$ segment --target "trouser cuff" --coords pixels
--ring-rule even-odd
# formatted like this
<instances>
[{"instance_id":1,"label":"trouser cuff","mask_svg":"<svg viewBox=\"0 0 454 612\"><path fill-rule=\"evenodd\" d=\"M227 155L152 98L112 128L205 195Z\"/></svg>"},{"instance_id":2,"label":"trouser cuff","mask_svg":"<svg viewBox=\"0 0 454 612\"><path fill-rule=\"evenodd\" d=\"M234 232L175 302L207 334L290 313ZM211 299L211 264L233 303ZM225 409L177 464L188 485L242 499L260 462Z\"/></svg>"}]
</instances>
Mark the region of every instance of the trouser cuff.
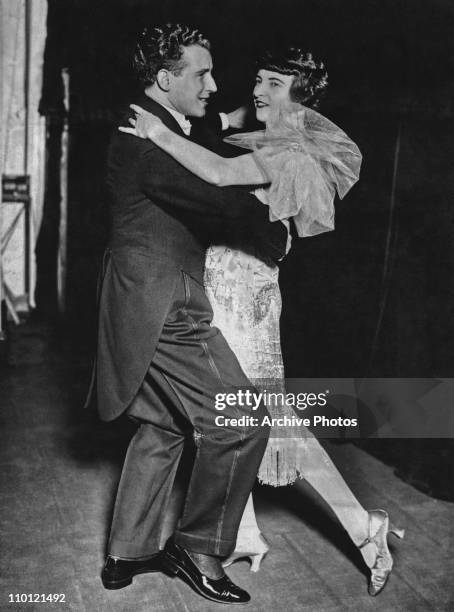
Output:
<instances>
[{"instance_id":1,"label":"trouser cuff","mask_svg":"<svg viewBox=\"0 0 454 612\"><path fill-rule=\"evenodd\" d=\"M203 554L222 557L229 556L235 548L236 540L229 540L199 536L185 534L177 530L174 535L174 542L188 551Z\"/></svg>"},{"instance_id":2,"label":"trouser cuff","mask_svg":"<svg viewBox=\"0 0 454 612\"><path fill-rule=\"evenodd\" d=\"M114 542L110 542L108 548L108 555L125 560L145 560L152 557L158 553L159 553L159 544L157 541L147 542L146 546L124 541L117 540Z\"/></svg>"}]
</instances>

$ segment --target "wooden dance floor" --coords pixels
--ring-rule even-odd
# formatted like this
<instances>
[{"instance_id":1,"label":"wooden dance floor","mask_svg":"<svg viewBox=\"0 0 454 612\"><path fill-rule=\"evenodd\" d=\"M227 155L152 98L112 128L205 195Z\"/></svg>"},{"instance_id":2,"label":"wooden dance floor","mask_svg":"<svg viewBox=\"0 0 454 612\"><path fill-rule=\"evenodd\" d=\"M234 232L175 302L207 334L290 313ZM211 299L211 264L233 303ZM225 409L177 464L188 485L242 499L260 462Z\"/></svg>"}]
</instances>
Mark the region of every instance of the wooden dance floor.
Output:
<instances>
[{"instance_id":1,"label":"wooden dance floor","mask_svg":"<svg viewBox=\"0 0 454 612\"><path fill-rule=\"evenodd\" d=\"M211 603L194 594L182 581L159 574L137 576L131 586L119 591L108 591L103 588L100 578L112 500L130 431L111 425L99 424L94 416L81 409L87 365L84 359L53 353L45 331L25 326L18 336L10 356L10 365L2 370L0 393L2 440L0 453L2 553L0 559L0 610L71 610L83 612L160 612L226 610L234 607ZM271 548L258 573L250 573L248 562L240 561L229 569L230 577L252 593L252 602L243 609L251 612L278 611L385 611L454 610L454 504L432 499L399 480L392 469L351 444L330 444L328 450L345 478L366 508L384 507L388 510L394 522L406 528L406 538L394 544L395 570L385 591L375 600L367 595L367 577L359 554L329 512L309 490L257 488L256 503L259 522ZM9 603L9 594L65 594L65 603Z\"/></svg>"}]
</instances>

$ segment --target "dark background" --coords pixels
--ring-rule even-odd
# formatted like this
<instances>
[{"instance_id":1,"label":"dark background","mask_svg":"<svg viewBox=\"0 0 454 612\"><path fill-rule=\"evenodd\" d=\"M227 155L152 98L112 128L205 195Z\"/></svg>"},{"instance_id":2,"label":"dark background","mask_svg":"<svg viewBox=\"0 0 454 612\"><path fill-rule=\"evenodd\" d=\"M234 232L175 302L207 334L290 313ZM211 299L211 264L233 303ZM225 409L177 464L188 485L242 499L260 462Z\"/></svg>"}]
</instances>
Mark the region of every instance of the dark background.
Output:
<instances>
[{"instance_id":1,"label":"dark background","mask_svg":"<svg viewBox=\"0 0 454 612\"><path fill-rule=\"evenodd\" d=\"M58 181L59 139L63 115L60 70L67 66L70 77L70 128L67 308L63 323L70 349L88 356L94 342L96 278L108 225L103 176L107 143L120 109L129 101L137 87L131 76L130 59L136 34L146 25L169 21L189 22L203 31L212 42L218 92L213 108L229 110L250 99L257 51L278 44L299 44L327 63L331 86L321 111L340 126L358 143L364 157L361 179L344 201L337 202L336 231L296 242L280 269L283 299L282 340L287 377L356 377L367 376L422 377L452 376L454 359L454 259L453 230L454 174L452 168L454 133L454 41L454 5L448 0L196 0L155 1L135 0L49 0L48 35L41 111L48 117L48 177L44 221L38 244L38 312L51 318L56 315L55 257L60 190Z\"/></svg>"}]
</instances>

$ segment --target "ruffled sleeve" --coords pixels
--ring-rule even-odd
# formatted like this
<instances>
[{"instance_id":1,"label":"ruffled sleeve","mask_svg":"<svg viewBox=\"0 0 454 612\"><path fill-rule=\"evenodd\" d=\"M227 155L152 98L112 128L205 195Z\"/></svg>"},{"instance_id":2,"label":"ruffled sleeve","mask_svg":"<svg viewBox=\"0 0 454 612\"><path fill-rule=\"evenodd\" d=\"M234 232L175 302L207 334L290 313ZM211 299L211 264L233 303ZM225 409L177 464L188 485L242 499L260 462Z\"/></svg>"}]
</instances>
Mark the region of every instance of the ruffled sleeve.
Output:
<instances>
[{"instance_id":1,"label":"ruffled sleeve","mask_svg":"<svg viewBox=\"0 0 454 612\"><path fill-rule=\"evenodd\" d=\"M334 199L336 192L342 199L358 179L362 157L357 145L337 126L315 111L298 105L296 111L281 110L277 116L264 131L236 135L228 138L229 142L252 150L257 163L270 181L268 197L271 221L293 218L299 236L304 237L316 235L334 229Z\"/></svg>"}]
</instances>

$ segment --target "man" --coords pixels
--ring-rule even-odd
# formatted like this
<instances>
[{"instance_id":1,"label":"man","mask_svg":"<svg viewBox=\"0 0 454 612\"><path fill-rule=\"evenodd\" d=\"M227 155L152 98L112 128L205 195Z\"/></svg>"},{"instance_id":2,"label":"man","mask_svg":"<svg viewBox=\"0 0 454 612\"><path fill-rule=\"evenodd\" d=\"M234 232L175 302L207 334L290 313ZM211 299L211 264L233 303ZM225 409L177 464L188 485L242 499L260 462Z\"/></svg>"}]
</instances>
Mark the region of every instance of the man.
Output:
<instances>
[{"instance_id":1,"label":"man","mask_svg":"<svg viewBox=\"0 0 454 612\"><path fill-rule=\"evenodd\" d=\"M140 425L128 448L116 500L109 542L109 552L102 576L105 588L121 588L130 584L134 575L164 569L187 580L196 591L215 602L244 603L250 596L224 576L220 559L233 551L240 519L266 446L268 431L261 427L215 426L215 396L230 390L253 390L221 333L210 325L212 312L203 288L205 247L214 242L241 244L266 258L276 260L285 254L286 231L283 225L269 223L267 208L241 189L212 187L194 176L150 142L120 133L114 135L109 151L107 182L110 194L112 218L111 240L104 259L100 302L96 386L99 413L104 420L112 420L124 412ZM144 96L134 102L156 114L173 131L189 134L190 124L186 117L204 117L209 96L216 91L208 42L199 32L176 24L144 31L136 48L135 69L144 86ZM191 438L197 448L179 527L165 546L164 555L158 555L165 513L185 439ZM241 400L223 411L224 417L265 416L264 406L255 411ZM203 145L215 147L218 140L205 135Z\"/></svg>"}]
</instances>

